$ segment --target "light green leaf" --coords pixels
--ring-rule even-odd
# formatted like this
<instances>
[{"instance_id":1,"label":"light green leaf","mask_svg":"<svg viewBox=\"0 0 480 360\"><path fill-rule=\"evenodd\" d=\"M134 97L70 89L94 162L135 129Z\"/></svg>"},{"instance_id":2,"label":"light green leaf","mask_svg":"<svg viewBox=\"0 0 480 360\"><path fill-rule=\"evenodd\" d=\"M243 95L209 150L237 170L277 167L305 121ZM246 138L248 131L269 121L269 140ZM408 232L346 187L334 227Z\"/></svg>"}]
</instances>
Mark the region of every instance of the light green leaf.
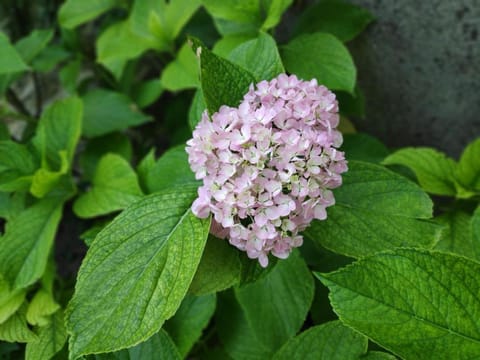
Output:
<instances>
[{"instance_id":1,"label":"light green leaf","mask_svg":"<svg viewBox=\"0 0 480 360\"><path fill-rule=\"evenodd\" d=\"M244 311L246 319L257 339L273 352L290 338L296 334L303 324L313 299L314 291L314 285L313 278L304 261L297 252L293 252L288 259L279 261L270 273L254 282L235 289L235 293L239 303Z\"/></svg>"},{"instance_id":2,"label":"light green leaf","mask_svg":"<svg viewBox=\"0 0 480 360\"><path fill-rule=\"evenodd\" d=\"M134 90L132 95L135 103L137 104L139 108L144 108L152 104L160 97L164 90L161 81L158 79L148 80L137 85Z\"/></svg>"},{"instance_id":3,"label":"light green leaf","mask_svg":"<svg viewBox=\"0 0 480 360\"><path fill-rule=\"evenodd\" d=\"M196 186L170 189L147 197L133 204L124 211L98 235L92 244L83 262L78 275L75 293L67 309L67 329L71 336L70 341L71 358L75 359L84 354L113 351L128 347L146 340L158 330L166 319L170 318L177 310L188 289L201 257L210 226L210 220L200 220L193 215L189 208L196 195Z\"/></svg>"},{"instance_id":4,"label":"light green leaf","mask_svg":"<svg viewBox=\"0 0 480 360\"><path fill-rule=\"evenodd\" d=\"M166 66L161 75L161 82L164 88L171 91L176 91L191 88L195 88L199 87L199 72L197 60L189 45L186 42L179 51L175 60Z\"/></svg>"},{"instance_id":5,"label":"light green leaf","mask_svg":"<svg viewBox=\"0 0 480 360\"><path fill-rule=\"evenodd\" d=\"M340 321L336 320L317 326L312 327L293 338L283 345L281 349L273 356L273 360L288 360L292 359L317 360L358 360L360 356L366 353L368 341L366 337L343 325Z\"/></svg>"},{"instance_id":6,"label":"light green leaf","mask_svg":"<svg viewBox=\"0 0 480 360\"><path fill-rule=\"evenodd\" d=\"M63 199L61 198L45 198L38 201L8 222L5 233L0 239L0 271L11 285L13 290L23 288L32 284L41 277L45 270L57 227L61 216Z\"/></svg>"},{"instance_id":7,"label":"light green leaf","mask_svg":"<svg viewBox=\"0 0 480 360\"><path fill-rule=\"evenodd\" d=\"M238 35L233 35L225 36L219 39L212 48L212 52L221 57L227 58L231 51L246 41L251 40L255 38L257 34L252 35L246 34L240 34Z\"/></svg>"},{"instance_id":8,"label":"light green leaf","mask_svg":"<svg viewBox=\"0 0 480 360\"><path fill-rule=\"evenodd\" d=\"M26 295L26 290L17 290L12 292L10 289L10 286L7 280L0 274L0 324L4 323L8 318L16 312L23 303Z\"/></svg>"},{"instance_id":9,"label":"light green leaf","mask_svg":"<svg viewBox=\"0 0 480 360\"><path fill-rule=\"evenodd\" d=\"M322 84L332 90L342 90L353 93L356 80L356 69L352 59L348 50L339 40L332 35L327 33L315 33L298 36L280 49L283 62L287 71L296 75L301 78L308 80L315 77L321 85Z\"/></svg>"},{"instance_id":10,"label":"light green leaf","mask_svg":"<svg viewBox=\"0 0 480 360\"><path fill-rule=\"evenodd\" d=\"M243 311L236 299L232 291L218 293L218 298L217 309L215 313L215 322L218 328L217 333L227 353L234 359L262 360L271 358L272 352L269 348L260 342L256 337L251 327L247 321Z\"/></svg>"},{"instance_id":11,"label":"light green leaf","mask_svg":"<svg viewBox=\"0 0 480 360\"><path fill-rule=\"evenodd\" d=\"M202 3L214 19L217 29L222 35L243 34L251 34L257 32L261 27L263 22L261 14L261 8L260 1L256 0L244 1L246 0L203 0Z\"/></svg>"},{"instance_id":12,"label":"light green leaf","mask_svg":"<svg viewBox=\"0 0 480 360\"><path fill-rule=\"evenodd\" d=\"M63 311L59 310L50 317L49 323L45 326L38 328L38 339L27 343L25 351L25 360L49 360L58 352L62 349L65 344L67 339L67 335L64 323L64 316Z\"/></svg>"},{"instance_id":13,"label":"light green leaf","mask_svg":"<svg viewBox=\"0 0 480 360\"><path fill-rule=\"evenodd\" d=\"M141 182L148 193L153 193L174 186L182 186L187 184L198 183L195 179L195 175L191 170L188 161L188 156L185 150L185 145L179 145L168 150L155 162L152 161L148 167L145 162L139 166L139 174Z\"/></svg>"},{"instance_id":14,"label":"light green leaf","mask_svg":"<svg viewBox=\"0 0 480 360\"><path fill-rule=\"evenodd\" d=\"M229 61L218 56L213 53L199 42L193 38L193 50L199 55L201 74L201 86L206 105L211 115L217 111L221 105L237 106L244 95L248 90L249 85L255 82L254 76L245 70Z\"/></svg>"},{"instance_id":15,"label":"light green leaf","mask_svg":"<svg viewBox=\"0 0 480 360\"><path fill-rule=\"evenodd\" d=\"M25 145L19 144L9 140L0 141L0 191L13 191L25 189L28 189L32 180L32 177L38 165L36 160L32 154L30 153Z\"/></svg>"},{"instance_id":16,"label":"light green leaf","mask_svg":"<svg viewBox=\"0 0 480 360\"><path fill-rule=\"evenodd\" d=\"M238 283L240 279L241 264L238 255L238 250L228 243L228 241L209 236L204 252L196 273L190 286L189 291L196 295L203 295L222 291Z\"/></svg>"},{"instance_id":17,"label":"light green leaf","mask_svg":"<svg viewBox=\"0 0 480 360\"><path fill-rule=\"evenodd\" d=\"M86 94L83 98L85 110L83 120L83 135L90 137L100 136L112 132L126 129L130 127L140 125L150 120L150 118L139 111L129 98L123 94L103 89L94 89Z\"/></svg>"},{"instance_id":18,"label":"light green leaf","mask_svg":"<svg viewBox=\"0 0 480 360\"><path fill-rule=\"evenodd\" d=\"M11 342L19 342L24 343L37 340L36 334L31 331L27 325L25 316L26 308L26 303L14 314L7 320L0 325L0 340Z\"/></svg>"},{"instance_id":19,"label":"light green leaf","mask_svg":"<svg viewBox=\"0 0 480 360\"><path fill-rule=\"evenodd\" d=\"M33 142L41 155L42 159L42 167L48 170L55 170L61 168L66 159L69 169L71 166L75 149L81 134L83 110L83 105L81 100L76 97L71 97L66 99L57 101L48 107L43 113L38 125L36 135ZM64 153L65 158L62 158L62 150Z\"/></svg>"},{"instance_id":20,"label":"light green leaf","mask_svg":"<svg viewBox=\"0 0 480 360\"><path fill-rule=\"evenodd\" d=\"M29 68L22 59L20 55L17 51L11 44L8 38L4 33L0 32L0 53L2 54L0 58L0 75L16 73L28 70Z\"/></svg>"},{"instance_id":21,"label":"light green leaf","mask_svg":"<svg viewBox=\"0 0 480 360\"><path fill-rule=\"evenodd\" d=\"M434 249L451 252L480 261L480 244L479 239L474 238L470 224L473 219L470 215L460 210L454 210L443 214L436 218L439 223L445 225L445 230L443 231L439 241L436 245Z\"/></svg>"},{"instance_id":22,"label":"light green leaf","mask_svg":"<svg viewBox=\"0 0 480 360\"><path fill-rule=\"evenodd\" d=\"M31 63L35 57L41 53L53 37L53 30L47 29L45 30L36 30L32 31L29 35L21 39L15 44L15 48L26 63Z\"/></svg>"},{"instance_id":23,"label":"light green leaf","mask_svg":"<svg viewBox=\"0 0 480 360\"><path fill-rule=\"evenodd\" d=\"M0 192L0 218L10 221L25 209L25 201L27 197L27 192L23 191L18 191L11 193L4 193Z\"/></svg>"},{"instance_id":24,"label":"light green leaf","mask_svg":"<svg viewBox=\"0 0 480 360\"><path fill-rule=\"evenodd\" d=\"M344 134L344 141L341 148L345 153L347 160L357 160L375 163L381 163L384 158L388 156L389 152L385 145L375 138L369 135L361 133L357 133L353 134Z\"/></svg>"},{"instance_id":25,"label":"light green leaf","mask_svg":"<svg viewBox=\"0 0 480 360\"><path fill-rule=\"evenodd\" d=\"M102 157L98 164L97 168L92 181L92 186L90 190L79 197L75 202L73 208L76 215L82 218L88 218L103 215L123 209L132 203L138 200L142 197L142 192L140 188L136 174L127 161L119 155L109 153Z\"/></svg>"},{"instance_id":26,"label":"light green leaf","mask_svg":"<svg viewBox=\"0 0 480 360\"><path fill-rule=\"evenodd\" d=\"M181 305L173 317L165 323L164 328L168 333L176 345L182 358L185 358L192 348L195 343L200 337L203 331L208 324L215 310L216 303L216 299L215 295L209 295L197 297L192 295L187 295L183 300Z\"/></svg>"},{"instance_id":27,"label":"light green leaf","mask_svg":"<svg viewBox=\"0 0 480 360\"><path fill-rule=\"evenodd\" d=\"M386 157L383 161L383 165L403 165L413 170L421 187L428 192L437 195L447 195L452 196L456 194L454 175L456 165L454 160L448 157L444 154L432 148L403 148Z\"/></svg>"},{"instance_id":28,"label":"light green leaf","mask_svg":"<svg viewBox=\"0 0 480 360\"><path fill-rule=\"evenodd\" d=\"M321 32L331 33L344 42L348 41L354 38L364 30L368 24L372 22L374 18L366 9L346 2L333 0L327 0L314 5L306 9L299 18L294 34Z\"/></svg>"},{"instance_id":29,"label":"light green leaf","mask_svg":"<svg viewBox=\"0 0 480 360\"><path fill-rule=\"evenodd\" d=\"M61 26L67 28L72 29L81 24L91 20L119 4L120 0L67 0L61 7L58 14L58 20Z\"/></svg>"},{"instance_id":30,"label":"light green leaf","mask_svg":"<svg viewBox=\"0 0 480 360\"><path fill-rule=\"evenodd\" d=\"M52 315L60 309L60 305L54 301L52 294L44 289L40 289L34 296L31 301L27 309L26 318L28 323L32 325L45 326L50 322L50 316Z\"/></svg>"},{"instance_id":31,"label":"light green leaf","mask_svg":"<svg viewBox=\"0 0 480 360\"><path fill-rule=\"evenodd\" d=\"M293 2L293 0L268 0L261 3L261 4L266 7L266 11L267 15L262 26L262 30L267 30L272 28L276 26L280 21L282 16L285 11Z\"/></svg>"},{"instance_id":32,"label":"light green leaf","mask_svg":"<svg viewBox=\"0 0 480 360\"><path fill-rule=\"evenodd\" d=\"M203 98L203 93L201 89L198 89L195 93L189 110L188 119L189 125L191 130L195 129L196 125L200 122L202 114L206 109L207 108L204 97Z\"/></svg>"},{"instance_id":33,"label":"light green leaf","mask_svg":"<svg viewBox=\"0 0 480 360\"><path fill-rule=\"evenodd\" d=\"M439 356L443 359L472 359L480 356L480 280L480 263L452 254L416 249L398 249L394 251L382 253L366 258L335 272L326 274L316 274L330 290L330 297L334 310L345 324L364 334L385 348L406 359L432 359L432 355Z\"/></svg>"},{"instance_id":34,"label":"light green leaf","mask_svg":"<svg viewBox=\"0 0 480 360\"><path fill-rule=\"evenodd\" d=\"M455 177L459 183L463 186L468 190L471 190L476 192L480 192L480 137L478 139L469 144L465 149L462 154L455 172Z\"/></svg>"},{"instance_id":35,"label":"light green leaf","mask_svg":"<svg viewBox=\"0 0 480 360\"><path fill-rule=\"evenodd\" d=\"M343 185L334 191L336 202L335 206L328 208L328 218L324 221L313 221L304 233L315 242L335 252L352 257L362 257L380 251L397 247L408 246L431 248L438 240L443 226L424 220L432 217L432 202L426 193L414 183L378 165L355 161L349 161L349 171L343 175Z\"/></svg>"},{"instance_id":36,"label":"light green leaf","mask_svg":"<svg viewBox=\"0 0 480 360\"><path fill-rule=\"evenodd\" d=\"M270 35L262 32L258 37L243 43L234 49L228 56L229 60L247 70L253 75L254 75L257 81L266 80L270 80L281 73L285 72L275 41Z\"/></svg>"},{"instance_id":37,"label":"light green leaf","mask_svg":"<svg viewBox=\"0 0 480 360\"><path fill-rule=\"evenodd\" d=\"M69 167L69 163L67 157L67 152L64 150L58 152L61 159L61 163L59 171L51 171L43 167L37 170L34 174L30 188L31 194L39 198L43 197L55 188L62 178L63 175L67 174Z\"/></svg>"}]
</instances>

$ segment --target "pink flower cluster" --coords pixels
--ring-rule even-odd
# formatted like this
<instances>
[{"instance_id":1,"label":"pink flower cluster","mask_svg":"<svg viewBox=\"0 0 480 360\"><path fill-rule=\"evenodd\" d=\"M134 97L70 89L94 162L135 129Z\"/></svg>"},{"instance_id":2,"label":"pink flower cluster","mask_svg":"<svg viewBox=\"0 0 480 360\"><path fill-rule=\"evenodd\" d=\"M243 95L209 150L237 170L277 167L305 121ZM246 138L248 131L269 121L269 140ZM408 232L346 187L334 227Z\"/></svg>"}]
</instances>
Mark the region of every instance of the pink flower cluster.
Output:
<instances>
[{"instance_id":1,"label":"pink flower cluster","mask_svg":"<svg viewBox=\"0 0 480 360\"><path fill-rule=\"evenodd\" d=\"M335 200L331 190L342 184L341 173L347 171L347 164L343 152L336 150L342 144L342 134L335 129L339 123L338 104L334 94L315 80L301 81L296 76L283 74L270 81L263 81L251 87L238 108L223 106L210 118L206 110L187 144L190 165L197 179L203 179L203 184L198 190L198 197L192 205L192 212L202 219L213 213L212 234L222 238L228 238L231 244L246 252L249 257L257 259L263 267L268 266L268 253L280 258L287 258L293 248L302 245L303 239L299 233L306 228L313 219L325 220L327 216L326 208L334 204Z\"/></svg>"}]
</instances>

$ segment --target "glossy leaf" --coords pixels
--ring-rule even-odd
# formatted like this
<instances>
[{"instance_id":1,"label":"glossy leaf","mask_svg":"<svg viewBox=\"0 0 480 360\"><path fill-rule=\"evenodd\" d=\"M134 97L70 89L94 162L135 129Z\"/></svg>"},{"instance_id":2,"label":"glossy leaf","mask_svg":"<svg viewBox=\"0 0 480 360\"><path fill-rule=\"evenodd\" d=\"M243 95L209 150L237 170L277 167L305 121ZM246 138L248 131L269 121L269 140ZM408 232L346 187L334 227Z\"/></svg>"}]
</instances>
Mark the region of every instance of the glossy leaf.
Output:
<instances>
[{"instance_id":1,"label":"glossy leaf","mask_svg":"<svg viewBox=\"0 0 480 360\"><path fill-rule=\"evenodd\" d=\"M75 293L67 309L67 328L70 335L70 349L73 359L85 354L119 350L146 340L160 328L164 321L175 313L186 293L200 260L210 226L209 221L196 218L189 209L196 194L196 188L184 188L171 189L147 197L131 205L103 230L98 235L92 244L80 269Z\"/></svg>"},{"instance_id":2,"label":"glossy leaf","mask_svg":"<svg viewBox=\"0 0 480 360\"><path fill-rule=\"evenodd\" d=\"M394 251L382 253L361 260L351 265L332 273L316 275L331 291L330 297L334 310L345 324L364 334L380 345L405 359L431 359L433 355L439 355L443 358L474 358L480 356L480 281L480 264L457 255L414 249L399 249Z\"/></svg>"}]
</instances>

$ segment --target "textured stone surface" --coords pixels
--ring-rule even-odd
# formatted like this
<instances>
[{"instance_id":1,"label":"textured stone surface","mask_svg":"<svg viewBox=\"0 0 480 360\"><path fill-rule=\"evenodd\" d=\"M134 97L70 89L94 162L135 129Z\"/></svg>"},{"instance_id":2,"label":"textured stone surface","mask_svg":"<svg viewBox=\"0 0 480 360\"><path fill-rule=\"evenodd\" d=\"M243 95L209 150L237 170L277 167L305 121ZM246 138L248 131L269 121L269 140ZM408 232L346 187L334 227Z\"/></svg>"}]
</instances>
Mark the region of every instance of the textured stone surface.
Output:
<instances>
[{"instance_id":1,"label":"textured stone surface","mask_svg":"<svg viewBox=\"0 0 480 360\"><path fill-rule=\"evenodd\" d=\"M358 128L377 136L390 146L420 145L437 147L456 157L467 143L480 135L480 0L431 0L427 1L409 0L350 0L350 2L366 7L377 17L377 21L369 26L366 32L350 44L359 72L359 83L367 99L366 119L355 121Z\"/></svg>"}]
</instances>

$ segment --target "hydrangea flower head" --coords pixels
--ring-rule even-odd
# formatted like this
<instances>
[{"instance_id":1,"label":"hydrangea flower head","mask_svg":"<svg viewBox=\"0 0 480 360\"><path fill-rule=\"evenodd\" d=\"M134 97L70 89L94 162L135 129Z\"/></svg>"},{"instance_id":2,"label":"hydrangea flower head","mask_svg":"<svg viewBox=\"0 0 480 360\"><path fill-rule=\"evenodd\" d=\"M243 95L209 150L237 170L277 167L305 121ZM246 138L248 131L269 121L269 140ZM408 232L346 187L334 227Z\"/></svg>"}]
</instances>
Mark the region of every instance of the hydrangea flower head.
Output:
<instances>
[{"instance_id":1,"label":"hydrangea flower head","mask_svg":"<svg viewBox=\"0 0 480 360\"><path fill-rule=\"evenodd\" d=\"M198 190L198 197L192 205L192 212L201 219L213 214L211 232L219 238L228 238L230 243L239 249L245 251L250 258L257 259L264 268L268 265L268 253L280 258L286 258L295 247L301 246L303 239L300 233L308 226L313 219L325 220L327 216L326 208L334 204L335 200L331 190L341 185L343 172L348 171L344 153L336 149L342 144L342 135L336 128L339 122L338 105L334 94L315 80L303 81L292 75L282 74L270 81L262 81L255 86L251 85L238 108L223 106L211 118L206 110L186 146L190 165L197 178L203 180L203 184Z\"/></svg>"}]
</instances>

